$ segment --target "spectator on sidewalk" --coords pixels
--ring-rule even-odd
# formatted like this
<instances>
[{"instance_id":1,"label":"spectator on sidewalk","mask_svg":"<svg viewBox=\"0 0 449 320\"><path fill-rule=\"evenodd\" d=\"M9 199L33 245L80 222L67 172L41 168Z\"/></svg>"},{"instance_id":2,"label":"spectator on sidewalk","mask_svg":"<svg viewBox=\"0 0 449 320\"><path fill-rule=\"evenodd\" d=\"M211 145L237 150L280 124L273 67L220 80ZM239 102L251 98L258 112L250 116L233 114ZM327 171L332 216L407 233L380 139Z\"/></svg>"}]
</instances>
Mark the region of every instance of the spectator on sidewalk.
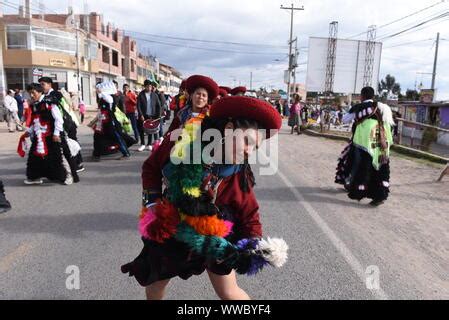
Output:
<instances>
[{"instance_id":1,"label":"spectator on sidewalk","mask_svg":"<svg viewBox=\"0 0 449 320\"><path fill-rule=\"evenodd\" d=\"M137 125L137 97L134 92L130 89L128 84L123 85L124 96L124 100L126 115L130 121L134 132L134 134L136 141L139 141L139 131Z\"/></svg>"},{"instance_id":2,"label":"spectator on sidewalk","mask_svg":"<svg viewBox=\"0 0 449 320\"><path fill-rule=\"evenodd\" d=\"M161 104L161 108L160 117L163 117L163 119L161 119L161 122L159 134L159 139L163 137L164 133L163 132L163 125L165 124L167 109L168 108L167 104L167 100L163 91L158 90L159 84L160 83L154 82L153 81L153 85L155 89L155 91L154 91L158 96L160 100Z\"/></svg>"},{"instance_id":3,"label":"spectator on sidewalk","mask_svg":"<svg viewBox=\"0 0 449 320\"><path fill-rule=\"evenodd\" d=\"M14 98L16 99L18 106L18 116L21 122L23 122L24 101L24 100L20 89L16 89Z\"/></svg>"},{"instance_id":4,"label":"spectator on sidewalk","mask_svg":"<svg viewBox=\"0 0 449 320\"><path fill-rule=\"evenodd\" d=\"M160 118L162 110L162 105L159 96L154 92L155 90L153 83L149 80L145 80L144 85L144 89L139 95L137 99L138 121L138 126L140 137L141 147L137 150L142 153L145 149L145 147L148 147L149 151L152 151L152 145L155 139L154 138L159 134L153 135L149 135L148 138L147 143L145 143L145 133L143 125L146 120L155 120Z\"/></svg>"},{"instance_id":5,"label":"spectator on sidewalk","mask_svg":"<svg viewBox=\"0 0 449 320\"><path fill-rule=\"evenodd\" d=\"M86 110L86 106L83 100L80 97L79 104L79 109L80 119L80 123L83 124L85 117Z\"/></svg>"},{"instance_id":6,"label":"spectator on sidewalk","mask_svg":"<svg viewBox=\"0 0 449 320\"><path fill-rule=\"evenodd\" d=\"M119 108L123 113L126 113L124 100L125 98L124 94L119 90L118 83L117 81L113 80L113 82L117 90L117 92L111 97L113 97L115 106Z\"/></svg>"},{"instance_id":7,"label":"spectator on sidewalk","mask_svg":"<svg viewBox=\"0 0 449 320\"><path fill-rule=\"evenodd\" d=\"M284 113L284 117L289 118L290 116L290 109L288 103L288 101L286 100L284 100L282 106L283 111Z\"/></svg>"},{"instance_id":8,"label":"spectator on sidewalk","mask_svg":"<svg viewBox=\"0 0 449 320\"><path fill-rule=\"evenodd\" d=\"M21 122L18 116L18 104L15 98L14 97L15 92L12 90L8 90L8 94L5 96L4 101L4 106L7 110L7 120L9 128L9 132L13 133L17 130L22 131L24 130Z\"/></svg>"},{"instance_id":9,"label":"spectator on sidewalk","mask_svg":"<svg viewBox=\"0 0 449 320\"><path fill-rule=\"evenodd\" d=\"M293 134L295 130L296 130L299 136L300 132L300 126L302 125L301 116L301 103L300 105L301 98L297 93L294 97L294 102L290 108L290 115L289 119L288 124L291 128L291 134Z\"/></svg>"}]
</instances>

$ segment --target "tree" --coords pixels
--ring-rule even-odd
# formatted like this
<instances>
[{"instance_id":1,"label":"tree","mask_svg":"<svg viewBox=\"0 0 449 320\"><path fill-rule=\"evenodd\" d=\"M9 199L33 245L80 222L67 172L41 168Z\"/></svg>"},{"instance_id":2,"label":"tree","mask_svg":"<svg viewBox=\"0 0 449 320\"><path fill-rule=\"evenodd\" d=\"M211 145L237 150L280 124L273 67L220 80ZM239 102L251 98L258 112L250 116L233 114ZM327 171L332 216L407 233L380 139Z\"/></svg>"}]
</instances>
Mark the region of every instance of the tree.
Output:
<instances>
[{"instance_id":1,"label":"tree","mask_svg":"<svg viewBox=\"0 0 449 320\"><path fill-rule=\"evenodd\" d=\"M420 99L420 95L418 91L410 89L407 89L405 96L405 100L408 101L419 101Z\"/></svg>"},{"instance_id":2,"label":"tree","mask_svg":"<svg viewBox=\"0 0 449 320\"><path fill-rule=\"evenodd\" d=\"M397 83L395 77L394 77L389 74L385 77L385 80L380 80L382 81L378 84L378 88L379 94L382 98L386 99L389 95L393 94L399 96L401 93L401 87L399 83Z\"/></svg>"}]
</instances>

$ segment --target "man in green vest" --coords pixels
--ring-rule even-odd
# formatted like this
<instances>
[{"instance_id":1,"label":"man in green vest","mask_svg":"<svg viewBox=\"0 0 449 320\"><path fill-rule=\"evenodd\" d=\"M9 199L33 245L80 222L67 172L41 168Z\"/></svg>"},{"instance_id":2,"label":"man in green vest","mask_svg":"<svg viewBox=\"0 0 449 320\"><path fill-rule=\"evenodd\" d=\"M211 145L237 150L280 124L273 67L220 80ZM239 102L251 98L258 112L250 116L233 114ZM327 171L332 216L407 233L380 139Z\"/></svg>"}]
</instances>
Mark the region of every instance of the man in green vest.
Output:
<instances>
[{"instance_id":1,"label":"man in green vest","mask_svg":"<svg viewBox=\"0 0 449 320\"><path fill-rule=\"evenodd\" d=\"M362 89L362 103L353 106L343 119L343 123L349 123L354 121L353 130L353 137L350 144L343 153L339 163L336 182L345 185L349 198L359 201L367 197L372 200L371 205L376 207L384 203L387 199L389 194L390 180L390 166L389 161L391 144L393 144L392 131L391 129L394 123L392 112L389 106L373 100L375 93L373 88L367 87Z\"/></svg>"}]
</instances>

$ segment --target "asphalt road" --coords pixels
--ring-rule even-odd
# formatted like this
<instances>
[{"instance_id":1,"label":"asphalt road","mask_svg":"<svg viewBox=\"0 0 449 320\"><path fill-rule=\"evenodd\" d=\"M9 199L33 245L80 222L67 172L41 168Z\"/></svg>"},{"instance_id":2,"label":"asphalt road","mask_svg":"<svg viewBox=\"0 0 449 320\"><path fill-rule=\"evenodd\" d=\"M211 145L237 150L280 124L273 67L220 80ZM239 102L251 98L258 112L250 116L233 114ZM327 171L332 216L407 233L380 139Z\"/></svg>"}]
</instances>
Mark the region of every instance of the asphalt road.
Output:
<instances>
[{"instance_id":1,"label":"asphalt road","mask_svg":"<svg viewBox=\"0 0 449 320\"><path fill-rule=\"evenodd\" d=\"M439 168L393 156L392 196L383 207L373 209L367 206L367 201L360 203L349 200L339 187L333 184L333 176L338 156L344 144L314 137L289 135L286 128L279 137L280 145L279 172L273 176L258 176L256 190L260 206L265 235L283 237L290 246L289 262L281 269L267 269L255 277L239 276L239 284L255 299L449 299L449 252L448 181L438 184L432 181L438 177ZM142 249L136 226L140 207L140 167L149 154L137 153L133 147L133 158L128 161L107 160L99 163L90 162L92 147L92 134L88 128L82 128L80 135L86 159L86 172L82 173L80 183L69 187L57 185L24 187L25 160L15 154L15 136L6 134L3 126L0 135L0 176L6 186L7 195L14 209L0 217L0 299L144 299L144 291L135 281L120 273L120 266L134 259ZM186 281L174 280L170 285L167 299L217 299L206 275L202 275ZM67 266L78 266L80 273L80 290L70 290L66 288ZM379 287L374 279L379 270Z\"/></svg>"}]
</instances>

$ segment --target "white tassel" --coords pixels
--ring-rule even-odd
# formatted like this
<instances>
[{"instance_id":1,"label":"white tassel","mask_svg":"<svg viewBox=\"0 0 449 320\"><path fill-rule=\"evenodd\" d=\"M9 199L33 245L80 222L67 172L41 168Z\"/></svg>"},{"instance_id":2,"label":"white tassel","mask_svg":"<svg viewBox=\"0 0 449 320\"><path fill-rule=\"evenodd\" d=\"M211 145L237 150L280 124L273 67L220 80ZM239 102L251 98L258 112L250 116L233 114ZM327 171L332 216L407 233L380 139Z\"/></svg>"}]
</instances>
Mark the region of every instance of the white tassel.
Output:
<instances>
[{"instance_id":1,"label":"white tassel","mask_svg":"<svg viewBox=\"0 0 449 320\"><path fill-rule=\"evenodd\" d=\"M383 120L384 123L388 124L392 127L396 125L395 124L393 117L393 114L391 109L388 105L378 102L378 107L382 114Z\"/></svg>"},{"instance_id":2,"label":"white tassel","mask_svg":"<svg viewBox=\"0 0 449 320\"><path fill-rule=\"evenodd\" d=\"M287 244L283 239L275 238L267 238L267 240L262 239L259 243L258 248L259 250L263 251L262 257L272 265L278 268L282 267L286 262L288 258L288 250L289 248Z\"/></svg>"}]
</instances>

